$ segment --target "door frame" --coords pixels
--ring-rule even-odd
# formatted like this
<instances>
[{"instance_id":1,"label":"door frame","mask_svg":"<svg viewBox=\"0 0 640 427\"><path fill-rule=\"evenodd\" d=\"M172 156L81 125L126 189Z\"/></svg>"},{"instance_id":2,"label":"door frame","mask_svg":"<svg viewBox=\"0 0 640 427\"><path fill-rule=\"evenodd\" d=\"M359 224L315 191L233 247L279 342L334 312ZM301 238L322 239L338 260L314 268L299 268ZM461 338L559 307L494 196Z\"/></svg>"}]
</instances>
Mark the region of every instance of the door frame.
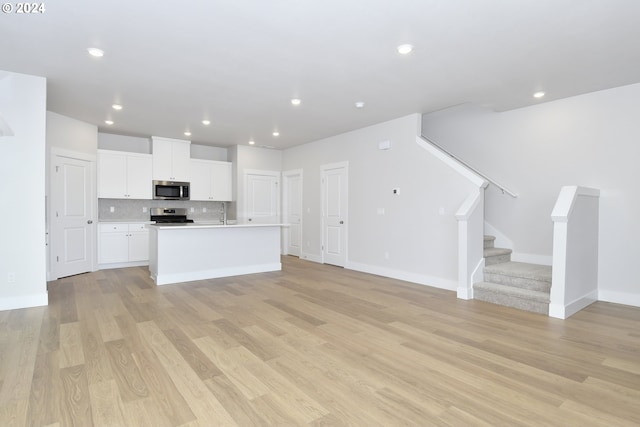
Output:
<instances>
[{"instance_id":1,"label":"door frame","mask_svg":"<svg viewBox=\"0 0 640 427\"><path fill-rule=\"evenodd\" d=\"M299 177L300 183L300 190L302 189L303 181L303 169L293 169L295 170L284 171L282 174L283 179L282 188L282 221L285 225L290 223L289 214L287 207L291 196L289 190L289 180L295 177ZM299 238L299 247L301 253L297 256L302 257L302 238L303 216L303 196L304 192L300 191L299 197L300 203L300 220L299 225L300 229ZM282 253L285 255L289 255L289 247L288 243L289 239L290 231L289 227L282 227Z\"/></svg>"},{"instance_id":2,"label":"door frame","mask_svg":"<svg viewBox=\"0 0 640 427\"><path fill-rule=\"evenodd\" d=\"M54 211L54 207L59 201L56 197L60 197L59 190L54 184L55 180L54 177L57 157L62 157L89 162L90 174L90 214L94 219L90 229L92 242L89 247L91 262L91 271L97 270L97 203L97 154L90 154L57 147L51 147L49 159L50 166L48 183L49 195L46 199L45 218L47 239L46 243L47 259L47 281L56 280L59 278L56 266L57 264L53 261L56 254L55 250L58 246L59 241L62 237L62 233L52 220Z\"/></svg>"},{"instance_id":3,"label":"door frame","mask_svg":"<svg viewBox=\"0 0 640 427\"><path fill-rule=\"evenodd\" d=\"M344 168L345 174L345 197L347 201L344 212L345 212L344 219L345 224L344 231L344 267L346 267L348 259L348 230L349 226L348 215L348 194L349 162L346 161L320 165L320 185L321 189L320 193L321 201L321 219L320 223L321 247L320 259L322 264L325 264L325 224L326 220L325 213L325 186L324 181L328 170Z\"/></svg>"}]
</instances>

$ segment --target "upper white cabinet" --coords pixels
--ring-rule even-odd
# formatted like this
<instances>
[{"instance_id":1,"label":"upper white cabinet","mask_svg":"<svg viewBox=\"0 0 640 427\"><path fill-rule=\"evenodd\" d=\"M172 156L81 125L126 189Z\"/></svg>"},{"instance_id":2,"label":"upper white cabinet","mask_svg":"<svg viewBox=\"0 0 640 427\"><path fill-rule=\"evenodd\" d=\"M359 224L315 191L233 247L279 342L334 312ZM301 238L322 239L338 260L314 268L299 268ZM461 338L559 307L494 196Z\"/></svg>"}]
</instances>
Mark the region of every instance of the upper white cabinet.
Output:
<instances>
[{"instance_id":1,"label":"upper white cabinet","mask_svg":"<svg viewBox=\"0 0 640 427\"><path fill-rule=\"evenodd\" d=\"M191 200L208 201L232 201L232 163L228 162L193 159L191 161Z\"/></svg>"},{"instance_id":2,"label":"upper white cabinet","mask_svg":"<svg viewBox=\"0 0 640 427\"><path fill-rule=\"evenodd\" d=\"M179 140L157 137L152 137L153 175L153 180L180 181L190 182L190 141Z\"/></svg>"},{"instance_id":3,"label":"upper white cabinet","mask_svg":"<svg viewBox=\"0 0 640 427\"><path fill-rule=\"evenodd\" d=\"M135 199L152 199L152 156L148 154L124 152L107 150L98 150L98 198Z\"/></svg>"}]
</instances>

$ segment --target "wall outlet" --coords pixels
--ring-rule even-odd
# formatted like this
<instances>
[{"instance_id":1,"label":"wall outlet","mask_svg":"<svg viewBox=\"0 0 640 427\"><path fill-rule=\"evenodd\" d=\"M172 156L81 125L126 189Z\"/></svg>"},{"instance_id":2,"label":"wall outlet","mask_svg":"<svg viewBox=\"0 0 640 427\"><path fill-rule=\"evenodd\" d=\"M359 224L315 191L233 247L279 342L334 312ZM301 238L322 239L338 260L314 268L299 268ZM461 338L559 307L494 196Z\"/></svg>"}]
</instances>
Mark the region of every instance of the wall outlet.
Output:
<instances>
[{"instance_id":1,"label":"wall outlet","mask_svg":"<svg viewBox=\"0 0 640 427\"><path fill-rule=\"evenodd\" d=\"M377 214L380 215L385 215L385 208L377 208Z\"/></svg>"},{"instance_id":2,"label":"wall outlet","mask_svg":"<svg viewBox=\"0 0 640 427\"><path fill-rule=\"evenodd\" d=\"M111 213L114 213L115 211L115 207L113 206L112 205L109 209Z\"/></svg>"},{"instance_id":3,"label":"wall outlet","mask_svg":"<svg viewBox=\"0 0 640 427\"><path fill-rule=\"evenodd\" d=\"M445 210L444 207L440 207L438 211L439 215L443 215L445 214Z\"/></svg>"},{"instance_id":4,"label":"wall outlet","mask_svg":"<svg viewBox=\"0 0 640 427\"><path fill-rule=\"evenodd\" d=\"M193 207L191 207L190 210L191 213L194 213L195 212L195 208Z\"/></svg>"},{"instance_id":5,"label":"wall outlet","mask_svg":"<svg viewBox=\"0 0 640 427\"><path fill-rule=\"evenodd\" d=\"M207 212L207 208L205 207L203 207L202 210L203 213L206 213Z\"/></svg>"},{"instance_id":6,"label":"wall outlet","mask_svg":"<svg viewBox=\"0 0 640 427\"><path fill-rule=\"evenodd\" d=\"M12 284L16 282L16 273L14 272L10 272L8 273L7 274L7 283Z\"/></svg>"},{"instance_id":7,"label":"wall outlet","mask_svg":"<svg viewBox=\"0 0 640 427\"><path fill-rule=\"evenodd\" d=\"M148 208L145 206L146 207L142 207L142 211L143 213L147 213L148 212Z\"/></svg>"},{"instance_id":8,"label":"wall outlet","mask_svg":"<svg viewBox=\"0 0 640 427\"><path fill-rule=\"evenodd\" d=\"M389 260L390 256L388 251L385 251L384 254L384 258L385 260Z\"/></svg>"}]
</instances>

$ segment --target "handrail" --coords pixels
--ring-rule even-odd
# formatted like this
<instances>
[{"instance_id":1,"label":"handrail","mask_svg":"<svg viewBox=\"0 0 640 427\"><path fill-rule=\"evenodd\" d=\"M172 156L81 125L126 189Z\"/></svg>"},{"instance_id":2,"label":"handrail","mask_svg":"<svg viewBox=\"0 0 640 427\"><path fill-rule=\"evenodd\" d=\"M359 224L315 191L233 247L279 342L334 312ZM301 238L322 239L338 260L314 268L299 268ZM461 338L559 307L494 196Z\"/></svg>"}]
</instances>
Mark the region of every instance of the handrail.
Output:
<instances>
[{"instance_id":1,"label":"handrail","mask_svg":"<svg viewBox=\"0 0 640 427\"><path fill-rule=\"evenodd\" d=\"M424 135L420 135L420 138L424 140L439 150L443 153L449 156L462 165L473 172L486 180L490 183L497 187L501 190L504 195L505 193L514 198L518 198L518 194L511 191L504 186L499 183L495 180L482 173L473 167L450 152Z\"/></svg>"}]
</instances>

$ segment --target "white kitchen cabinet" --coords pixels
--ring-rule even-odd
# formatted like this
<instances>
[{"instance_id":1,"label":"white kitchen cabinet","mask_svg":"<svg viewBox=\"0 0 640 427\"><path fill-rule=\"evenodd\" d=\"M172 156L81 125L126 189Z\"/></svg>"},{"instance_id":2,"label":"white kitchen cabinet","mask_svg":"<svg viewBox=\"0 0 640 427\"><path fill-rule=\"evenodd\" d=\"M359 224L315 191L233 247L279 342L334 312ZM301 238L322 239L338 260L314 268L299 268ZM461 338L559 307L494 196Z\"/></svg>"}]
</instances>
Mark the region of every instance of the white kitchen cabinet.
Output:
<instances>
[{"instance_id":1,"label":"white kitchen cabinet","mask_svg":"<svg viewBox=\"0 0 640 427\"><path fill-rule=\"evenodd\" d=\"M232 163L228 162L193 159L191 161L191 186L190 188L191 194L190 200L207 201L232 201Z\"/></svg>"},{"instance_id":2,"label":"white kitchen cabinet","mask_svg":"<svg viewBox=\"0 0 640 427\"><path fill-rule=\"evenodd\" d=\"M152 137L153 175L153 180L176 181L190 182L190 141L177 140L157 137Z\"/></svg>"},{"instance_id":3,"label":"white kitchen cabinet","mask_svg":"<svg viewBox=\"0 0 640 427\"><path fill-rule=\"evenodd\" d=\"M148 262L149 258L149 233L146 223L100 223L98 229L98 238L99 244L98 251L98 263L103 267L110 264L114 267L119 267L129 265L140 265Z\"/></svg>"},{"instance_id":4,"label":"white kitchen cabinet","mask_svg":"<svg viewBox=\"0 0 640 427\"><path fill-rule=\"evenodd\" d=\"M152 199L152 156L148 154L123 152L107 150L98 150L98 197L103 198L126 199Z\"/></svg>"}]
</instances>

